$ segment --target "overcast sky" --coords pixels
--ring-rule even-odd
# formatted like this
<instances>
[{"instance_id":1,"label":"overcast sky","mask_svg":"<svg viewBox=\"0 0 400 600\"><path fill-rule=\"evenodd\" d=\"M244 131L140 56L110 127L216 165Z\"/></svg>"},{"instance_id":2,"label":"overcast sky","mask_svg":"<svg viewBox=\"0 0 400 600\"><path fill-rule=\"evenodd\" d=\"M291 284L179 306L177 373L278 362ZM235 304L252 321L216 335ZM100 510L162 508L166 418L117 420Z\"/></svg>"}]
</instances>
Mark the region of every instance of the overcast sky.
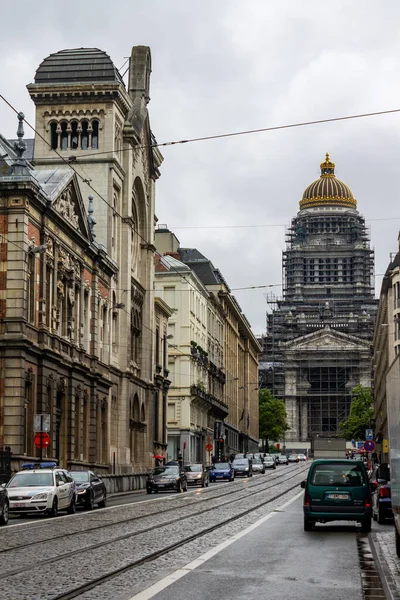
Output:
<instances>
[{"instance_id":1,"label":"overcast sky","mask_svg":"<svg viewBox=\"0 0 400 600\"><path fill-rule=\"evenodd\" d=\"M333 3L309 0L124 0L87 2L72 0L21 1L2 5L0 48L0 91L33 123L34 107L24 86L32 81L39 63L49 54L70 47L97 47L108 52L117 67L122 66L134 45L150 45L152 55L151 101L149 107L152 129L159 142L224 133L381 110L400 108L400 2L396 0L371 1L337 0ZM285 246L285 228L296 213L304 188L319 176L319 165L328 150L336 164L336 175L350 186L371 229L372 244L376 253L376 275L384 273L391 253L397 250L400 221L399 178L400 113L391 115L167 147L163 149L162 175L157 185L156 212L160 223L165 223L176 233L183 247L197 247L221 270L231 288L281 284L281 253ZM265 289L234 292L257 335L265 330L266 293L281 294L280 286ZM0 133L15 138L16 118L9 108L0 104ZM376 276L378 292L382 277Z\"/></svg>"}]
</instances>

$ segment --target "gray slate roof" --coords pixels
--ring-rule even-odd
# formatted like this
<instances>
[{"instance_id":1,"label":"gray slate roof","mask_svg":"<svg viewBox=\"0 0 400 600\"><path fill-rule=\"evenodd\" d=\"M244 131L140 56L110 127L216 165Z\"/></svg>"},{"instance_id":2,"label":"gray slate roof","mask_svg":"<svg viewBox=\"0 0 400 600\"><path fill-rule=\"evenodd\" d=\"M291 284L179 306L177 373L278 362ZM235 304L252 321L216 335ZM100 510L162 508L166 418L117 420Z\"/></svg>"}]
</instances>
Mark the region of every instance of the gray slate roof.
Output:
<instances>
[{"instance_id":1,"label":"gray slate roof","mask_svg":"<svg viewBox=\"0 0 400 600\"><path fill-rule=\"evenodd\" d=\"M24 136L23 140L26 144L26 149L23 155L23 158L28 161L32 161L34 157L34 145L35 141L34 138L25 138ZM18 141L15 139L10 139L8 140L7 140L11 145L13 147L15 141Z\"/></svg>"},{"instance_id":2,"label":"gray slate roof","mask_svg":"<svg viewBox=\"0 0 400 600\"><path fill-rule=\"evenodd\" d=\"M114 82L123 83L122 77L107 53L97 48L78 48L74 49L66 49L50 55L42 61L35 74L35 83L58 83L62 84L80 82Z\"/></svg>"},{"instance_id":3,"label":"gray slate roof","mask_svg":"<svg viewBox=\"0 0 400 600\"><path fill-rule=\"evenodd\" d=\"M228 289L229 288L220 271L214 267L211 261L207 258L195 248L179 248L179 254L182 261L193 269L204 285L225 284Z\"/></svg>"}]
</instances>

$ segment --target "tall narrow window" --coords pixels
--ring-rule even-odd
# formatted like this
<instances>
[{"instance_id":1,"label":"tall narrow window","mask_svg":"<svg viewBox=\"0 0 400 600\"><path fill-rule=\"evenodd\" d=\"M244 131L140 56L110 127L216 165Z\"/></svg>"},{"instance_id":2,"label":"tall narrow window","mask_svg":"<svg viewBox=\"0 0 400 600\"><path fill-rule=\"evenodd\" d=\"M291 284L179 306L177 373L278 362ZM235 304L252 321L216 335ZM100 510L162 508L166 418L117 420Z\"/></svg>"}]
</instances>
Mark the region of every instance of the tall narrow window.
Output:
<instances>
[{"instance_id":1,"label":"tall narrow window","mask_svg":"<svg viewBox=\"0 0 400 600\"><path fill-rule=\"evenodd\" d=\"M91 147L94 149L98 149L99 145L98 141L99 131L99 124L98 120L93 120L92 123L92 140Z\"/></svg>"},{"instance_id":2,"label":"tall narrow window","mask_svg":"<svg viewBox=\"0 0 400 600\"><path fill-rule=\"evenodd\" d=\"M79 144L78 124L75 120L71 124L71 149L77 149Z\"/></svg>"},{"instance_id":3,"label":"tall narrow window","mask_svg":"<svg viewBox=\"0 0 400 600\"><path fill-rule=\"evenodd\" d=\"M35 275L35 254L28 254L28 263L27 286L27 309L28 321L33 324L35 324Z\"/></svg>"},{"instance_id":4,"label":"tall narrow window","mask_svg":"<svg viewBox=\"0 0 400 600\"><path fill-rule=\"evenodd\" d=\"M58 140L57 123L53 121L50 125L51 149L57 149L58 145Z\"/></svg>"},{"instance_id":5,"label":"tall narrow window","mask_svg":"<svg viewBox=\"0 0 400 600\"><path fill-rule=\"evenodd\" d=\"M85 289L84 296L84 309L83 313L84 319L84 335L83 344L87 352L90 352L90 343L91 339L90 334L90 322L91 318L90 309L90 298L89 291Z\"/></svg>"},{"instance_id":6,"label":"tall narrow window","mask_svg":"<svg viewBox=\"0 0 400 600\"><path fill-rule=\"evenodd\" d=\"M84 462L89 460L89 445L90 433L89 429L90 415L90 406L89 397L86 391L84 392L83 409L83 417L82 422L83 420L82 434L83 444L82 444L83 458Z\"/></svg>"},{"instance_id":7,"label":"tall narrow window","mask_svg":"<svg viewBox=\"0 0 400 600\"><path fill-rule=\"evenodd\" d=\"M84 150L88 149L89 143L88 120L83 120L81 126L82 124L81 143L81 148Z\"/></svg>"},{"instance_id":8,"label":"tall narrow window","mask_svg":"<svg viewBox=\"0 0 400 600\"><path fill-rule=\"evenodd\" d=\"M79 395L75 395L75 417L74 428L75 452L74 452L76 461L81 459L81 401Z\"/></svg>"},{"instance_id":9,"label":"tall narrow window","mask_svg":"<svg viewBox=\"0 0 400 600\"><path fill-rule=\"evenodd\" d=\"M156 365L160 365L160 332L158 327L156 327L156 338L155 342L156 354Z\"/></svg>"},{"instance_id":10,"label":"tall narrow window","mask_svg":"<svg viewBox=\"0 0 400 600\"><path fill-rule=\"evenodd\" d=\"M67 122L62 120L61 125L61 139L60 146L62 150L64 150L68 149L68 139Z\"/></svg>"}]
</instances>

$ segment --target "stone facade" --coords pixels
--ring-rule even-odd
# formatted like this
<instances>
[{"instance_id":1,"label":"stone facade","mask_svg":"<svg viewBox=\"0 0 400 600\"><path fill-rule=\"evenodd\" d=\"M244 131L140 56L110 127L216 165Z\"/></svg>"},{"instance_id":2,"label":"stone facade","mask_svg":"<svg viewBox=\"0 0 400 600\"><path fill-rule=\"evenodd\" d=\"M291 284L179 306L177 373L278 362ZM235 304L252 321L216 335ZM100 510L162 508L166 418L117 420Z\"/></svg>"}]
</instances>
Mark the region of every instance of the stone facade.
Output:
<instances>
[{"instance_id":1,"label":"stone facade","mask_svg":"<svg viewBox=\"0 0 400 600\"><path fill-rule=\"evenodd\" d=\"M43 208L24 217L24 228L10 210L18 207L12 203L7 206L5 229L21 243L44 244L47 251L39 257L28 258L34 280L23 273L12 272L13 286L26 288L18 301L18 319L29 319L33 299L37 304L35 328L45 327L53 350L55 390L60 376L64 378L64 414L70 413L61 445L90 418L90 436L82 436L87 445L96 444L96 461L94 452L70 449L57 453L65 467L75 461L122 473L149 469L165 443L162 427L159 420L158 439L154 439L155 423L165 411L157 412L156 393L166 395L170 383L164 372L157 369L155 358L157 318L164 328L167 308L156 308L153 291L154 271L154 235L155 185L162 159L151 132L148 111L151 59L149 47L139 46L132 49L127 89L110 58L97 48L61 51L45 59L37 70L34 82L27 87L36 108L36 133L32 163L35 168L35 178L54 200L51 218ZM71 377L78 377L79 368L75 366L75 355L70 348L71 341L81 352L78 362L86 365L94 381L88 388L90 402L99 402L97 412L85 413L87 384L80 378L82 408L77 412L74 408L77 396ZM38 374L33 360L32 372L35 379L35 410L44 411L47 375L38 363ZM55 269L63 266L66 276L46 280L45 267L52 259ZM9 240L7 269L11 276L11 252L17 252L23 268L23 251L11 248ZM16 310L12 296L19 294L8 285L6 300L12 312ZM20 452L22 447L9 442L10 431L7 426L4 442L12 446L12 452ZM15 393L13 402L23 403L25 386L20 385L21 392ZM28 372L22 359L15 359L13 369ZM73 181L69 187L55 175L62 172ZM36 355L46 339L39 330ZM45 310L50 311L48 323L41 322ZM82 238L83 223L87 239ZM66 222L69 228L66 234L63 229ZM92 259L90 244L95 248Z\"/></svg>"},{"instance_id":2,"label":"stone facade","mask_svg":"<svg viewBox=\"0 0 400 600\"><path fill-rule=\"evenodd\" d=\"M277 440L290 447L304 450L310 447L313 438L323 436L338 436L341 421L348 417L351 401L351 391L357 384L371 387L370 348L377 305L374 295L374 256L364 218L356 209L357 203L349 187L335 177L335 165L328 155L321 165L321 177L307 187L300 202L300 209L287 232L287 245L283 255L283 299L268 297L272 309L267 315L267 333L262 340L263 350L260 372L260 385L285 402L290 427L285 440Z\"/></svg>"},{"instance_id":3,"label":"stone facade","mask_svg":"<svg viewBox=\"0 0 400 600\"><path fill-rule=\"evenodd\" d=\"M213 426L213 421L221 422L222 444L218 439L214 440L214 451L216 455L222 454L228 456L236 452L258 451L258 356L261 350L248 322L222 275L205 256L195 249L181 248L178 239L166 226L160 225L156 231L156 247L165 260L175 260L174 267L167 277L175 276L179 289L186 286L184 278L193 277L197 287L200 281L203 297L198 308L194 293L195 285L186 289L186 293L179 293L181 306L187 296L185 309L192 320L190 340L185 330L183 347L179 347L182 354L186 354L187 372L191 385L198 377L205 386L205 391L223 402L226 407L224 411L206 408L213 417L208 426L208 433L212 441L216 431L209 431ZM200 407L206 398L200 386L195 385L196 402ZM174 359L184 363L185 359L177 352ZM165 278L166 274L162 272L157 274L157 278ZM179 419L175 419L175 425L179 430ZM169 434L172 438L171 422L169 423ZM180 320L179 309L175 318ZM200 309L204 302L204 312ZM181 365L178 374L182 373Z\"/></svg>"}]
</instances>

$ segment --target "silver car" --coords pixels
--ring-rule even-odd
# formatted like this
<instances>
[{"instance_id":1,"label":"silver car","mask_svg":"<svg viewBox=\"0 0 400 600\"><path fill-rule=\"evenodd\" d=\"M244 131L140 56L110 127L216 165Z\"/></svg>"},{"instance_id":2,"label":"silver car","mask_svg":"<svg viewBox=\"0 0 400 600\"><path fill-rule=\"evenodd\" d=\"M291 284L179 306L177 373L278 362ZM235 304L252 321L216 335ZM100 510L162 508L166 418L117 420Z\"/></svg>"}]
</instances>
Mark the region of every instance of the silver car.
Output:
<instances>
[{"instance_id":1,"label":"silver car","mask_svg":"<svg viewBox=\"0 0 400 600\"><path fill-rule=\"evenodd\" d=\"M289 464L288 457L285 455L279 455L278 458L278 464L283 464L287 465Z\"/></svg>"},{"instance_id":2,"label":"silver car","mask_svg":"<svg viewBox=\"0 0 400 600\"><path fill-rule=\"evenodd\" d=\"M254 458L252 462L252 465L253 473L260 473L264 474L265 472L265 466L263 462L262 462L260 458Z\"/></svg>"}]
</instances>

